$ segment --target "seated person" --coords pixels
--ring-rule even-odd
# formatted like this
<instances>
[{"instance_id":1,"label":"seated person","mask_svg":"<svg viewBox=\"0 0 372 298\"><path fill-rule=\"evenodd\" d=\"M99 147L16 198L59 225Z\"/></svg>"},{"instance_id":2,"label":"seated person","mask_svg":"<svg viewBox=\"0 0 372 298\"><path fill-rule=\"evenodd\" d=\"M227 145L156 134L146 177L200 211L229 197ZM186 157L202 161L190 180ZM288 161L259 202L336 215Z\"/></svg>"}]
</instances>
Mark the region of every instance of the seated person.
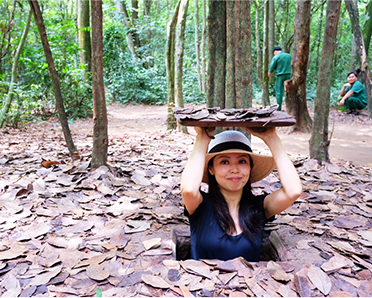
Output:
<instances>
[{"instance_id":1,"label":"seated person","mask_svg":"<svg viewBox=\"0 0 372 298\"><path fill-rule=\"evenodd\" d=\"M229 260L240 256L249 261L255 262L260 260L262 241L265 222L271 217L289 207L300 196L302 189L300 179L294 166L286 153L276 132L275 128L267 128L263 131L245 129L250 133L262 139L268 146L273 156L265 156L252 153L250 141L243 133L232 130L217 134L214 139L210 138L207 129L196 127L197 136L193 149L183 171L181 181L181 193L185 208L185 214L189 217L191 234L191 258L196 259L212 259ZM254 196L251 189L251 184L268 176L276 165L282 187L271 194ZM208 193L201 191L200 186L202 181L208 183L209 187Z\"/></svg>"},{"instance_id":2,"label":"seated person","mask_svg":"<svg viewBox=\"0 0 372 298\"><path fill-rule=\"evenodd\" d=\"M352 113L358 115L360 110L364 109L367 105L366 93L364 85L358 80L358 76L360 73L359 69L354 72L350 72L347 76L347 83L343 85L343 86L340 92L341 100L339 105L344 107L349 110L348 113Z\"/></svg>"}]
</instances>

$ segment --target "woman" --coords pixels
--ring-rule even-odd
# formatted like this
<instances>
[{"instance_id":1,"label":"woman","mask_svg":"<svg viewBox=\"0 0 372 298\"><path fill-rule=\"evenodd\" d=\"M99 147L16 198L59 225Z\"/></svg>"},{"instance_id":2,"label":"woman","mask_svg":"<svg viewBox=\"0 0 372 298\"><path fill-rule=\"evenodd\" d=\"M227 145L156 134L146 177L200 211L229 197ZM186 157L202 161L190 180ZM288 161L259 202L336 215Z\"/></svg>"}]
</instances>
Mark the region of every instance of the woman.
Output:
<instances>
[{"instance_id":1,"label":"woman","mask_svg":"<svg viewBox=\"0 0 372 298\"><path fill-rule=\"evenodd\" d=\"M241 256L250 261L259 261L260 257L264 225L267 219L279 213L287 208L300 196L302 189L299 177L292 163L286 153L276 132L275 128L268 128L260 132L253 130L245 129L250 133L262 139L268 146L272 153L272 157L252 153L250 141L243 133L236 131L225 131L216 135L211 141L207 129L196 127L197 134L195 144L182 175L181 182L181 189L182 197L185 207L185 214L189 217L191 233L191 256L195 259L214 259L227 260ZM264 178L272 171L276 164L278 171L282 188L268 195L254 196L251 190L251 184ZM199 187L202 181L208 183L209 187L208 193L202 192Z\"/></svg>"},{"instance_id":2,"label":"woman","mask_svg":"<svg viewBox=\"0 0 372 298\"><path fill-rule=\"evenodd\" d=\"M354 113L352 114L358 115L360 110L364 109L367 105L366 93L364 85L358 80L358 76L360 72L360 69L354 72L350 72L347 76L347 83L343 85L343 86L340 92L340 95L342 98L339 104L349 110L348 112L349 114Z\"/></svg>"}]
</instances>

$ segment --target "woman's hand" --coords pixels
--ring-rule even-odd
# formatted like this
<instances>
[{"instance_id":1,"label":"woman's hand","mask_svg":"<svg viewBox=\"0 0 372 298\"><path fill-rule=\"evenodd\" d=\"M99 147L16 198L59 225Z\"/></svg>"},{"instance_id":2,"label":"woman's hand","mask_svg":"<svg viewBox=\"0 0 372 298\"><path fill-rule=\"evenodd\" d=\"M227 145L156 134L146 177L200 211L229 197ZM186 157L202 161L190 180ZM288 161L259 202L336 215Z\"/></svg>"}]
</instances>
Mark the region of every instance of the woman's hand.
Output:
<instances>
[{"instance_id":1,"label":"woman's hand","mask_svg":"<svg viewBox=\"0 0 372 298\"><path fill-rule=\"evenodd\" d=\"M261 139L267 144L272 139L277 138L277 135L275 127L261 127L253 128L255 127L245 128L247 127L243 128L249 133Z\"/></svg>"},{"instance_id":2,"label":"woman's hand","mask_svg":"<svg viewBox=\"0 0 372 298\"><path fill-rule=\"evenodd\" d=\"M197 134L201 139L208 138L209 140L213 138L215 128L213 127L194 127L195 130Z\"/></svg>"}]
</instances>

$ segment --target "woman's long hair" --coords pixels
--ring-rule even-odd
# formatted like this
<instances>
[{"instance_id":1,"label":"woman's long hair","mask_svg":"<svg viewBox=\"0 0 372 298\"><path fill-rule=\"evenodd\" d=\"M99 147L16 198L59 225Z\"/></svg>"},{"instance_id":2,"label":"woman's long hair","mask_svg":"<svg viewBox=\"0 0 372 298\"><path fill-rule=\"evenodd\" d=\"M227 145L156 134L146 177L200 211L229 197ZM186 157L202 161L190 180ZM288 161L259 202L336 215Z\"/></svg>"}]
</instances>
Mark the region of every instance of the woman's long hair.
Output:
<instances>
[{"instance_id":1,"label":"woman's long hair","mask_svg":"<svg viewBox=\"0 0 372 298\"><path fill-rule=\"evenodd\" d=\"M260 199L253 195L250 181L248 181L244 187L239 206L239 222L245 237L254 245L254 238L262 229L265 223L261 209L262 204ZM213 203L219 224L224 232L229 235L236 233L235 225L229 211L227 203L219 187L214 175L211 175L208 170L209 193ZM253 168L253 159L249 156L251 168ZM214 157L209 161L208 168L212 165Z\"/></svg>"}]
</instances>

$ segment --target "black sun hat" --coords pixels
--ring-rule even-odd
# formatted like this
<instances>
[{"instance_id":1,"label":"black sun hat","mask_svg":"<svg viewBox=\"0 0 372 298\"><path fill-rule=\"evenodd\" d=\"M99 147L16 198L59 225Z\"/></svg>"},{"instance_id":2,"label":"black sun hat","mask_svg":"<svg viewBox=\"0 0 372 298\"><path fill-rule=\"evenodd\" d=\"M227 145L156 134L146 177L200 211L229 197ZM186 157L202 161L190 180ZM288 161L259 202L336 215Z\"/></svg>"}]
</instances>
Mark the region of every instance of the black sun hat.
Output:
<instances>
[{"instance_id":1,"label":"black sun hat","mask_svg":"<svg viewBox=\"0 0 372 298\"><path fill-rule=\"evenodd\" d=\"M248 138L242 133L238 131L231 130L229 131L224 131L214 136L216 137L210 141L208 148L204 169L203 177L202 181L208 184L208 164L211 159L217 155L225 153L245 153L250 155L253 161L253 167L251 168L250 181L252 183L256 182L261 180L270 174L275 167L275 162L272 156L261 155L253 153L251 148L251 144Z\"/></svg>"}]
</instances>

